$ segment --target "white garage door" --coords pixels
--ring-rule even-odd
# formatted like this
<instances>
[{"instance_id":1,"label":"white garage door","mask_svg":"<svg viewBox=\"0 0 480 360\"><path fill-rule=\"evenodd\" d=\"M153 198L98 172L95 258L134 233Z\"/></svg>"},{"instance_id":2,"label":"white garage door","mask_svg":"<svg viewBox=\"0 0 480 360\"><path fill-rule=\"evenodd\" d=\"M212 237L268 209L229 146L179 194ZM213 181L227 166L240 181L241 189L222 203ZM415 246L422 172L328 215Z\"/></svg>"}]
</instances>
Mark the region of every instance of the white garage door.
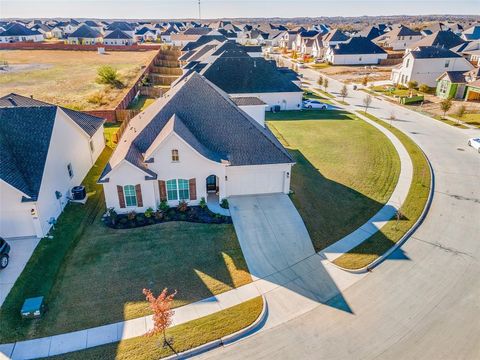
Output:
<instances>
[{"instance_id":1,"label":"white garage door","mask_svg":"<svg viewBox=\"0 0 480 360\"><path fill-rule=\"evenodd\" d=\"M227 196L240 195L268 194L271 193L282 193L284 188L285 171L281 168L266 168L258 167L254 170L242 167L230 167L227 171L228 176L227 187Z\"/></svg>"},{"instance_id":2,"label":"white garage door","mask_svg":"<svg viewBox=\"0 0 480 360\"><path fill-rule=\"evenodd\" d=\"M12 210L2 209L0 211L0 236L6 238L10 237L14 237L35 236L35 230L32 217L29 212L29 209L22 209Z\"/></svg>"}]
</instances>

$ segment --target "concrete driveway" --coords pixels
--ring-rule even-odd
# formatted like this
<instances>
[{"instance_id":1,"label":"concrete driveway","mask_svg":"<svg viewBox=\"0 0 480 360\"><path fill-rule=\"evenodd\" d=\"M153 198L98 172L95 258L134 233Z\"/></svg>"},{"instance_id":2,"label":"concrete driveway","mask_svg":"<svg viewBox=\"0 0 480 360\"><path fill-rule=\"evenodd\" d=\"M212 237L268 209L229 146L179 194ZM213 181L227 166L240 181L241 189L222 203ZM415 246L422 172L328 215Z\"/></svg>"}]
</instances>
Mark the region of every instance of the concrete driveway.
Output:
<instances>
[{"instance_id":1,"label":"concrete driveway","mask_svg":"<svg viewBox=\"0 0 480 360\"><path fill-rule=\"evenodd\" d=\"M20 275L40 240L35 237L26 237L24 238L14 238L6 239L11 246L9 264L6 269L0 270L0 306L1 306L15 282Z\"/></svg>"},{"instance_id":2,"label":"concrete driveway","mask_svg":"<svg viewBox=\"0 0 480 360\"><path fill-rule=\"evenodd\" d=\"M311 240L301 217L288 196L284 194L271 194L267 195L247 196L229 197L231 214L238 237L251 274L255 279L263 278L283 270L315 254Z\"/></svg>"},{"instance_id":3,"label":"concrete driveway","mask_svg":"<svg viewBox=\"0 0 480 360\"><path fill-rule=\"evenodd\" d=\"M202 358L229 359L370 359L480 359L480 155L467 146L467 138L479 136L480 130L461 130L382 100L374 99L369 112L386 120L393 111L397 118L393 125L408 135L425 151L433 166L436 180L433 202L427 218L409 240L380 266L362 280L341 291L352 311L348 313L329 306L320 306L288 322L233 345L207 354ZM345 100L355 108L361 109L365 93L350 89L350 94ZM328 91L338 94L343 84L331 79ZM301 72L314 83L318 78L319 73L308 69Z\"/></svg>"}]
</instances>

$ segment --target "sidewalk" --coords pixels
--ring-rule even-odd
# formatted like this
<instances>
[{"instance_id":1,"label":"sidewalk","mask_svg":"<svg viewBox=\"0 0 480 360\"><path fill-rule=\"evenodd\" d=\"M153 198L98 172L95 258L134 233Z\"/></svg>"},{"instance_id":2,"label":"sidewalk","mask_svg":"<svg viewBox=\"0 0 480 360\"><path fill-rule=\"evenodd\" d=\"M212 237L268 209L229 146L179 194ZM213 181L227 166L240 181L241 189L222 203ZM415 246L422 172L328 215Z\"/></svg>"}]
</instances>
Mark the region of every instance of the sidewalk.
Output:
<instances>
[{"instance_id":1,"label":"sidewalk","mask_svg":"<svg viewBox=\"0 0 480 360\"><path fill-rule=\"evenodd\" d=\"M330 262L364 241L381 228L395 213L407 196L413 173L410 157L398 139L386 129L360 115L363 119L379 129L390 139L397 150L401 161L401 169L397 185L387 204L375 215L357 230L322 251L295 262L263 278L257 278L251 283L215 296L175 309L172 326L182 324L236 305L261 295L264 295L269 308L269 314L265 325L260 331L277 326L328 302L335 297L339 296L332 306L343 311L352 312L342 294L344 290L363 278L367 274L354 274L341 270ZM151 316L144 317L79 331L32 340L0 345L0 353L13 359L31 359L61 354L141 336L150 330L153 325ZM339 106L349 111L358 110L352 106Z\"/></svg>"}]
</instances>

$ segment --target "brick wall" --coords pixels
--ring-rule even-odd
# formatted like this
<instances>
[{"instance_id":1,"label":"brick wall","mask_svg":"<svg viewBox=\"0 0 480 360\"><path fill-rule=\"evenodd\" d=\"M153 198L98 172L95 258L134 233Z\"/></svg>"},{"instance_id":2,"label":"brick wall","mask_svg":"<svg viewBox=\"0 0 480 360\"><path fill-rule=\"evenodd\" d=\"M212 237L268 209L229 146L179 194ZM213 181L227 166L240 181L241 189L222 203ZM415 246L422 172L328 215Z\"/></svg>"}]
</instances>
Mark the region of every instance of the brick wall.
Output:
<instances>
[{"instance_id":1,"label":"brick wall","mask_svg":"<svg viewBox=\"0 0 480 360\"><path fill-rule=\"evenodd\" d=\"M79 45L59 43L25 42L18 42L14 43L0 43L0 50L56 50L79 51L96 51L100 48L105 48L106 51L139 51L158 50L163 48L162 44L156 44L148 45L136 44L128 46L120 46L99 44L93 45Z\"/></svg>"}]
</instances>

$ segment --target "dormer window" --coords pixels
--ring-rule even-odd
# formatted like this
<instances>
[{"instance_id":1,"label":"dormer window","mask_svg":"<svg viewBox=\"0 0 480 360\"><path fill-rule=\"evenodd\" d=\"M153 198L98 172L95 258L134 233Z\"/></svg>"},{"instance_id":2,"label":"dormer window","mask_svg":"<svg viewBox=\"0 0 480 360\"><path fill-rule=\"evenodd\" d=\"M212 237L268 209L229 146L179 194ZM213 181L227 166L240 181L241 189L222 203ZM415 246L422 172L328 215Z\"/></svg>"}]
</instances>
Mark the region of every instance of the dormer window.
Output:
<instances>
[{"instance_id":1,"label":"dormer window","mask_svg":"<svg viewBox=\"0 0 480 360\"><path fill-rule=\"evenodd\" d=\"M179 153L177 149L173 149L171 152L172 163L173 162L179 162Z\"/></svg>"}]
</instances>

